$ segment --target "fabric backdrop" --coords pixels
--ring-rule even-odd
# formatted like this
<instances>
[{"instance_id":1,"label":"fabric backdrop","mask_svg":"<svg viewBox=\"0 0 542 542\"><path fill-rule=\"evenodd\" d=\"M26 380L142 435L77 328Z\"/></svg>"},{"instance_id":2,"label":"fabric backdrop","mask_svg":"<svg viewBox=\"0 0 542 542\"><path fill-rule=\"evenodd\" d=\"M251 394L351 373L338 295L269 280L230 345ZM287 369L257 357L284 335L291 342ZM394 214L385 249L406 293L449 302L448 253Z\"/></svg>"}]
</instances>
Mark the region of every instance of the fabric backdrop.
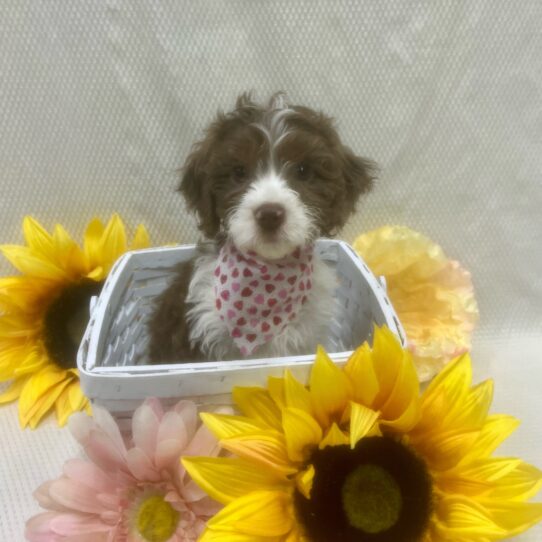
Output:
<instances>
[{"instance_id":1,"label":"fabric backdrop","mask_svg":"<svg viewBox=\"0 0 542 542\"><path fill-rule=\"evenodd\" d=\"M520 455L542 466L542 428L538 414L542 406L542 211L542 3L538 0L439 0L364 0L202 0L186 1L70 0L2 0L0 12L0 243L22 242L21 219L31 213L49 228L58 220L79 237L87 221L96 214L105 219L117 211L133 226L143 220L156 244L196 240L195 224L174 192L178 169L192 143L219 108L229 109L238 93L253 88L261 99L278 90L287 90L293 101L324 110L335 117L344 141L359 153L376 160L381 168L380 182L342 233L350 242L357 233L389 223L405 224L430 236L472 272L482 317L473 348L477 377L496 377L495 409L521 416L524 424L504 448L504 453ZM38 510L30 494L44 479L59 475L63 461L78 451L68 432L47 422L34 432L17 429L15 406L0 409L0 539L22 541L23 521ZM517 540L534 542L542 539L540 526ZM0 274L12 272L6 262L0 263Z\"/></svg>"}]
</instances>

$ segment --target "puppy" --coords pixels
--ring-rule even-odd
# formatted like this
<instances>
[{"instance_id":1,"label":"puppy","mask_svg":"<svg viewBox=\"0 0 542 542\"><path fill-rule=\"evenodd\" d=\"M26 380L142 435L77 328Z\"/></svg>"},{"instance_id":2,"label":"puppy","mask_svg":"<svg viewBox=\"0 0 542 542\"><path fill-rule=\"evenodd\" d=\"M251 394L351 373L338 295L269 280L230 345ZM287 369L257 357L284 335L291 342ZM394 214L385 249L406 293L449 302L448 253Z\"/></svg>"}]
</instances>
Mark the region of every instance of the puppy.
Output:
<instances>
[{"instance_id":1,"label":"puppy","mask_svg":"<svg viewBox=\"0 0 542 542\"><path fill-rule=\"evenodd\" d=\"M232 112L219 115L207 130L203 139L195 144L183 168L180 191L199 220L199 228L209 241L200 245L194 259L179 266L171 284L158 299L150 321L150 358L153 363L269 357L312 353L324 337L335 308L333 292L337 284L335 275L313 250L316 237L335 235L350 216L360 195L368 191L373 183L373 165L342 144L330 118L307 107L289 104L284 94L278 93L265 105L255 103L249 94L240 95Z\"/></svg>"}]
</instances>

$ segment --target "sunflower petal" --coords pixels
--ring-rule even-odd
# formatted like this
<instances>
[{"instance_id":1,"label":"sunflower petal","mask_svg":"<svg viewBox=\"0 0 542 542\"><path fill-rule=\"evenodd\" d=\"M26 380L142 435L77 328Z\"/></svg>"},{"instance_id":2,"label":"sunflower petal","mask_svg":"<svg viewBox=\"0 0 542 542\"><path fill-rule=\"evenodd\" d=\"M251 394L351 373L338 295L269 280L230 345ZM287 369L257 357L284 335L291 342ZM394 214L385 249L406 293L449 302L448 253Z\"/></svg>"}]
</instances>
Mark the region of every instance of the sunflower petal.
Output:
<instances>
[{"instance_id":1,"label":"sunflower petal","mask_svg":"<svg viewBox=\"0 0 542 542\"><path fill-rule=\"evenodd\" d=\"M47 261L35 255L31 250L26 247L15 245L1 245L0 250L11 264L23 274L42 279L47 279L51 281L57 281L69 279L66 272L50 261Z\"/></svg>"},{"instance_id":2,"label":"sunflower petal","mask_svg":"<svg viewBox=\"0 0 542 542\"><path fill-rule=\"evenodd\" d=\"M28 378L22 377L14 380L10 385L0 396L0 404L6 404L18 399L27 382Z\"/></svg>"},{"instance_id":3,"label":"sunflower petal","mask_svg":"<svg viewBox=\"0 0 542 542\"><path fill-rule=\"evenodd\" d=\"M437 534L444 540L491 540L504 538L508 534L505 528L498 525L484 507L469 499L462 497L452 496L441 499L438 505L437 515L438 519L435 524Z\"/></svg>"},{"instance_id":4,"label":"sunflower petal","mask_svg":"<svg viewBox=\"0 0 542 542\"><path fill-rule=\"evenodd\" d=\"M505 502L487 499L483 504L493 520L499 527L506 530L507 537L515 536L523 532L542 520L542 503Z\"/></svg>"},{"instance_id":5,"label":"sunflower petal","mask_svg":"<svg viewBox=\"0 0 542 542\"><path fill-rule=\"evenodd\" d=\"M312 448L317 447L322 437L322 430L319 424L308 414L303 410L292 408L285 408L283 411L283 428L289 457L292 461L299 462L306 460Z\"/></svg>"},{"instance_id":6,"label":"sunflower petal","mask_svg":"<svg viewBox=\"0 0 542 542\"><path fill-rule=\"evenodd\" d=\"M329 357L323 348L319 346L317 352L315 361L310 376L310 391L312 402L312 408L316 418L323 427L329 427L335 418L340 421L341 416L349 401L352 395L351 384L346 375Z\"/></svg>"},{"instance_id":7,"label":"sunflower petal","mask_svg":"<svg viewBox=\"0 0 542 542\"><path fill-rule=\"evenodd\" d=\"M478 437L461 462L462 465L466 465L472 461L480 458L489 457L501 443L509 437L513 433L520 423L516 418L506 415L490 415L487 419L480 432Z\"/></svg>"},{"instance_id":8,"label":"sunflower petal","mask_svg":"<svg viewBox=\"0 0 542 542\"><path fill-rule=\"evenodd\" d=\"M348 436L344 434L336 423L334 422L329 429L324 437L320 442L318 446L321 450L329 446L334 446L345 445L349 444L349 440Z\"/></svg>"},{"instance_id":9,"label":"sunflower petal","mask_svg":"<svg viewBox=\"0 0 542 542\"><path fill-rule=\"evenodd\" d=\"M143 224L139 224L136 229L132 242L128 250L137 250L147 248L150 246L150 237L144 225Z\"/></svg>"},{"instance_id":10,"label":"sunflower petal","mask_svg":"<svg viewBox=\"0 0 542 542\"><path fill-rule=\"evenodd\" d=\"M346 364L344 370L352 382L353 398L355 402L368 406L372 405L379 391L379 383L373 365L372 356L372 352L367 342L365 342L353 352Z\"/></svg>"},{"instance_id":11,"label":"sunflower petal","mask_svg":"<svg viewBox=\"0 0 542 542\"><path fill-rule=\"evenodd\" d=\"M127 245L125 227L121 219L118 214L114 214L111 218L106 226L101 238L101 263L108 273L110 268L120 255L127 251Z\"/></svg>"},{"instance_id":12,"label":"sunflower petal","mask_svg":"<svg viewBox=\"0 0 542 542\"><path fill-rule=\"evenodd\" d=\"M307 388L294 377L289 370L286 370L284 380L284 393L285 403L287 407L291 407L303 410L312 416L311 396Z\"/></svg>"},{"instance_id":13,"label":"sunflower petal","mask_svg":"<svg viewBox=\"0 0 542 542\"><path fill-rule=\"evenodd\" d=\"M285 383L283 378L279 378L270 376L268 377L267 386L268 390L271 397L278 407L282 409L286 405L285 400L285 390L284 392Z\"/></svg>"},{"instance_id":14,"label":"sunflower petal","mask_svg":"<svg viewBox=\"0 0 542 542\"><path fill-rule=\"evenodd\" d=\"M296 481L296 487L301 494L307 499L310 499L310 495L312 488L315 472L314 466L311 463L306 469L298 474L295 479Z\"/></svg>"},{"instance_id":15,"label":"sunflower petal","mask_svg":"<svg viewBox=\"0 0 542 542\"><path fill-rule=\"evenodd\" d=\"M376 422L379 416L379 412L375 411L357 403L351 403L350 434L350 442L349 442L351 449L354 449L359 440L366 436L367 434L372 428Z\"/></svg>"},{"instance_id":16,"label":"sunflower petal","mask_svg":"<svg viewBox=\"0 0 542 542\"><path fill-rule=\"evenodd\" d=\"M267 425L258 421L247 417L224 414L216 414L205 412L201 412L200 417L204 424L215 436L219 440L246 434L259 433L269 429Z\"/></svg>"},{"instance_id":17,"label":"sunflower petal","mask_svg":"<svg viewBox=\"0 0 542 542\"><path fill-rule=\"evenodd\" d=\"M247 460L258 463L264 467L273 469L280 475L296 473L297 469L290 462L288 457L284 435L276 431L258 432L220 440L220 445L225 449Z\"/></svg>"},{"instance_id":18,"label":"sunflower petal","mask_svg":"<svg viewBox=\"0 0 542 542\"><path fill-rule=\"evenodd\" d=\"M293 519L291 497L284 491L255 491L234 501L220 511L207 522L208 529L215 530L231 531L248 535L269 537L285 535L292 529Z\"/></svg>"},{"instance_id":19,"label":"sunflower petal","mask_svg":"<svg viewBox=\"0 0 542 542\"><path fill-rule=\"evenodd\" d=\"M101 265L102 258L101 257L101 241L105 228L103 224L99 219L94 217L88 225L84 233L83 250L87 266L87 269L92 270Z\"/></svg>"},{"instance_id":20,"label":"sunflower petal","mask_svg":"<svg viewBox=\"0 0 542 542\"><path fill-rule=\"evenodd\" d=\"M181 459L182 464L194 481L212 498L223 504L227 504L255 491L259 490L280 488L284 482L276 475L245 459L233 458L187 457Z\"/></svg>"},{"instance_id":21,"label":"sunflower petal","mask_svg":"<svg viewBox=\"0 0 542 542\"><path fill-rule=\"evenodd\" d=\"M198 542L282 542L284 537L270 537L266 536L256 537L253 535L249 535L237 533L233 533L230 531L219 531L207 528L198 539Z\"/></svg>"},{"instance_id":22,"label":"sunflower petal","mask_svg":"<svg viewBox=\"0 0 542 542\"><path fill-rule=\"evenodd\" d=\"M30 216L25 216L23 220L23 232L27 245L33 250L48 258L53 252L53 240L51 236L36 219Z\"/></svg>"},{"instance_id":23,"label":"sunflower petal","mask_svg":"<svg viewBox=\"0 0 542 542\"><path fill-rule=\"evenodd\" d=\"M280 410L271 397L268 391L263 388L257 387L234 387L232 393L233 399L243 414L248 417L258 420L270 427L280 430L281 426L281 415Z\"/></svg>"}]
</instances>

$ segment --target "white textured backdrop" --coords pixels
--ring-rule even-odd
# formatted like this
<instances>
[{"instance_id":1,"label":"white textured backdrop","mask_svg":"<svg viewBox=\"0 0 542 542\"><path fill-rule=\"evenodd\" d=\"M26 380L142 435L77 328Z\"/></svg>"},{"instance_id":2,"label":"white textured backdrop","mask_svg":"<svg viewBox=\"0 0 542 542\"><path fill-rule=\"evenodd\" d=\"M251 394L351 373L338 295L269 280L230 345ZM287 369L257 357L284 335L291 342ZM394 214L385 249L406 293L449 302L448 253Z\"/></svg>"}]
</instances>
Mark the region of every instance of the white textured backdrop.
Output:
<instances>
[{"instance_id":1,"label":"white textured backdrop","mask_svg":"<svg viewBox=\"0 0 542 542\"><path fill-rule=\"evenodd\" d=\"M22 242L20 227L23 215L31 213L49 227L59 220L79 236L86 222L96 213L105 218L117 210L132 225L141 220L149 227L154 243L195 240L197 231L175 192L176 172L190 146L219 107L229 108L238 92L254 88L262 99L277 89L287 90L294 101L322 109L335 116L344 140L358 152L376 160L382 168L381 181L343 233L349 241L359 232L388 223L406 224L429 235L472 271L480 305L481 321L474 348L479 377L495 376L497 409L521 416L525 423L505 449L542 466L542 430L538 414L542 406L542 142L542 2L538 0L345 1L245 0L142 1L88 0L2 0L0 10L0 242ZM44 479L59 474L62 461L77 450L66 431L47 424L34 432L19 432L12 407L0 410L0 532L2 540L21 541L23 520L37 510L29 493ZM540 526L517 540L533 542L542 540ZM3 261L0 273L11 272Z\"/></svg>"}]
</instances>

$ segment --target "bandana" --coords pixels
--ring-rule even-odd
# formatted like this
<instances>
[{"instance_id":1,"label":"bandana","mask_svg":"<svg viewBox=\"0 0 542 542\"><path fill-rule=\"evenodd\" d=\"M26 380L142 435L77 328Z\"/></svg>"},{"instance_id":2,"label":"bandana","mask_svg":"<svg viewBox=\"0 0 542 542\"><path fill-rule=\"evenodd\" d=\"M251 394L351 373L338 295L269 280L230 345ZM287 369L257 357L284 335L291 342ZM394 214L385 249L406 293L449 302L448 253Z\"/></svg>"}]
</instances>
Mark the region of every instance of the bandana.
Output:
<instances>
[{"instance_id":1,"label":"bandana","mask_svg":"<svg viewBox=\"0 0 542 542\"><path fill-rule=\"evenodd\" d=\"M221 320L225 322L231 337L243 356L251 355L260 347L270 341L282 332L288 324L297 318L312 286L313 258L313 245L297 249L291 254L279 260L264 260L253 252L242 253L231 243L227 241L221 249L214 273L214 283L215 301Z\"/></svg>"}]
</instances>

